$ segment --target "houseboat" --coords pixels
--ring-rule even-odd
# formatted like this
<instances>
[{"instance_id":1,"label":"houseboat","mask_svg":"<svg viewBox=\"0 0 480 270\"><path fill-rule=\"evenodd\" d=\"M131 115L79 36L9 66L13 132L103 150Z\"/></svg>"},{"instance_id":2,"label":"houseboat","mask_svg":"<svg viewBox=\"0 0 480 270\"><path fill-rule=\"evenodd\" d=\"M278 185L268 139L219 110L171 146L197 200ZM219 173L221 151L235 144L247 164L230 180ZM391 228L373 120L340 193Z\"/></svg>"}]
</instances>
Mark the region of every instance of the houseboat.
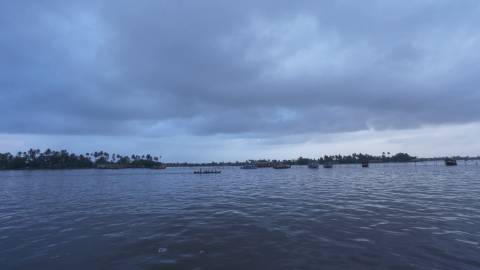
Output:
<instances>
[{"instance_id":1,"label":"houseboat","mask_svg":"<svg viewBox=\"0 0 480 270\"><path fill-rule=\"evenodd\" d=\"M267 161L258 161L260 162L256 162L256 167L259 168L267 168L272 167L272 163Z\"/></svg>"}]
</instances>

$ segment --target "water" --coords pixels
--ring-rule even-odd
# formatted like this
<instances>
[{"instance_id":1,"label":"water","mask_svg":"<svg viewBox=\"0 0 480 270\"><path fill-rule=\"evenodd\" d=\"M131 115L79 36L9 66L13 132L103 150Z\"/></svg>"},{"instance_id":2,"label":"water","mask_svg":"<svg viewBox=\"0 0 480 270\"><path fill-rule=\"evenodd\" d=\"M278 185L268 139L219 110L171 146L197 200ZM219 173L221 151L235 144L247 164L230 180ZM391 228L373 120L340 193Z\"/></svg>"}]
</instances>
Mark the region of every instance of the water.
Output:
<instances>
[{"instance_id":1,"label":"water","mask_svg":"<svg viewBox=\"0 0 480 270\"><path fill-rule=\"evenodd\" d=\"M456 167L434 166L430 164L373 165L366 170L355 166L340 166L330 169L312 170L298 166L288 170L224 168L221 175L193 175L191 169L169 169L160 171L140 170L93 170L0 172L0 269L279 269L480 269L480 166L466 165Z\"/></svg>"}]
</instances>

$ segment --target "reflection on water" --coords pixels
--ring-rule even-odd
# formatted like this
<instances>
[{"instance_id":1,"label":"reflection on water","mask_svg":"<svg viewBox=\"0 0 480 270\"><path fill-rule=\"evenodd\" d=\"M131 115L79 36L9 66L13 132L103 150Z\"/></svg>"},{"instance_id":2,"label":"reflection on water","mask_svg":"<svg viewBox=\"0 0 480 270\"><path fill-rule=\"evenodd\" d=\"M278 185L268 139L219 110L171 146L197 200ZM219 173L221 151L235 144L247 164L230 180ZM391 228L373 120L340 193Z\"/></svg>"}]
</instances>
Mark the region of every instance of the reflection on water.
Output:
<instances>
[{"instance_id":1,"label":"reflection on water","mask_svg":"<svg viewBox=\"0 0 480 270\"><path fill-rule=\"evenodd\" d=\"M0 172L0 269L480 269L480 166L473 165L453 167L435 166L431 164L408 164L382 165L374 164L368 170L356 166L338 166L333 169L313 170L298 166L288 170L223 168L221 175L193 175L191 169L168 169L163 171L133 170L110 171L106 170L39 171Z\"/></svg>"}]
</instances>

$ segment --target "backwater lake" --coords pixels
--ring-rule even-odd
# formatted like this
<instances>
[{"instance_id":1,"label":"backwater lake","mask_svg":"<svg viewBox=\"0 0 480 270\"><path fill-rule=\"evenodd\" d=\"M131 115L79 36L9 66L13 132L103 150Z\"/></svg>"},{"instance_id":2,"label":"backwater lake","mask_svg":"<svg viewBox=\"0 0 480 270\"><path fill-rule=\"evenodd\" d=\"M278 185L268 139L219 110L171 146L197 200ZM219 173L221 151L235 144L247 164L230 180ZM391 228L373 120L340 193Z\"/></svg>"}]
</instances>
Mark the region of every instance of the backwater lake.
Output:
<instances>
[{"instance_id":1,"label":"backwater lake","mask_svg":"<svg viewBox=\"0 0 480 270\"><path fill-rule=\"evenodd\" d=\"M473 161L466 165L461 161L457 167L447 167L442 164L427 163L371 164L370 168L362 168L358 165L339 165L331 169L309 169L300 165L284 170L265 169L243 170L237 167L224 167L221 174L209 175L193 175L193 168L168 168L164 170L129 169L123 170L80 170L0 171L0 269L204 269L451 269L480 269L480 166Z\"/></svg>"}]
</instances>

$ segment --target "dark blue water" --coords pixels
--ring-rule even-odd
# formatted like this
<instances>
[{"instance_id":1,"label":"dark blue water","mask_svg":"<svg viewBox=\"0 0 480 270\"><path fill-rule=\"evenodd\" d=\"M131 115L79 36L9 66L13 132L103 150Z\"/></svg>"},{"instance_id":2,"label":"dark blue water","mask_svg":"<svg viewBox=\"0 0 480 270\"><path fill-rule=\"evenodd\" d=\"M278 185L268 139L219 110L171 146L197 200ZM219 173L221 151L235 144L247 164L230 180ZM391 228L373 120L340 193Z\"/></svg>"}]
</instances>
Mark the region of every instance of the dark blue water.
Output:
<instances>
[{"instance_id":1,"label":"dark blue water","mask_svg":"<svg viewBox=\"0 0 480 270\"><path fill-rule=\"evenodd\" d=\"M351 166L314 170L298 167L288 170L224 168L221 175L193 175L190 169L144 170L124 170L118 171L96 170L0 172L0 269L250 269L480 269L480 166L473 165L450 167L428 165L398 164L394 165L375 165L367 169Z\"/></svg>"}]
</instances>

